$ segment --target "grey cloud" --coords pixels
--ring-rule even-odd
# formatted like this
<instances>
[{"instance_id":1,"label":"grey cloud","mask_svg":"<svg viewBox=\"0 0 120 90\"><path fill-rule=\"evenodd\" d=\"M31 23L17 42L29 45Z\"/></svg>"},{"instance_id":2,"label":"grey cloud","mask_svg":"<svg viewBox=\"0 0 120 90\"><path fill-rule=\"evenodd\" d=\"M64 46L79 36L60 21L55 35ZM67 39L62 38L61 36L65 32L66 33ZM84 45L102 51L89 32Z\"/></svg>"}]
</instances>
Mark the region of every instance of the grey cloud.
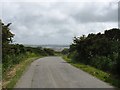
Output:
<instances>
[{"instance_id":1,"label":"grey cloud","mask_svg":"<svg viewBox=\"0 0 120 90\"><path fill-rule=\"evenodd\" d=\"M38 3L16 3L12 2L14 3L5 3L3 9L3 18L2 18L6 23L11 22L13 23L10 28L11 28L12 32L15 33L15 42L26 44L68 44L71 42L74 35L78 35L87 34L90 32L98 32L103 30L107 28L108 27L107 24L110 23L111 27L115 27L117 25L116 20L117 14L117 8L112 7L114 6L107 5L107 6L103 4L102 7L98 2L96 6L95 4L89 2L88 4L79 2L79 3L73 2L75 3L62 2L58 2L46 3L42 2ZM105 24L101 24L104 22L105 22ZM98 12L101 11L101 13ZM96 23L99 22L98 24Z\"/></svg>"},{"instance_id":2,"label":"grey cloud","mask_svg":"<svg viewBox=\"0 0 120 90\"><path fill-rule=\"evenodd\" d=\"M118 26L120 29L120 0L118 3Z\"/></svg>"},{"instance_id":3,"label":"grey cloud","mask_svg":"<svg viewBox=\"0 0 120 90\"><path fill-rule=\"evenodd\" d=\"M98 22L117 22L118 20L118 8L113 8L111 4L110 4L105 7L104 6L104 5L100 7L99 8L99 3L95 3L95 4L90 3L90 4L87 5L87 3L83 9L77 12L73 12L72 16L78 21L84 23L89 23L93 22L91 23ZM115 3L116 5L118 4L116 3Z\"/></svg>"}]
</instances>

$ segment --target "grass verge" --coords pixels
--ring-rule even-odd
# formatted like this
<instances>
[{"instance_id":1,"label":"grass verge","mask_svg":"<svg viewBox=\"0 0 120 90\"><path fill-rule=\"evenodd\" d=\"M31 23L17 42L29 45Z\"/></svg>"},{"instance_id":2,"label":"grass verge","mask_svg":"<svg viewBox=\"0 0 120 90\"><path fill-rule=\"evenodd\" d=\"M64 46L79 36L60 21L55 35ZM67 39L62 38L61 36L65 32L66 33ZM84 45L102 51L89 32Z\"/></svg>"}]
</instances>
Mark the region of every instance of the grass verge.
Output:
<instances>
[{"instance_id":1,"label":"grass verge","mask_svg":"<svg viewBox=\"0 0 120 90\"><path fill-rule=\"evenodd\" d=\"M21 60L23 61L18 64L12 67L5 75L2 81L2 88L13 88L22 75L25 70L31 63L32 62L39 58L43 57L41 56L40 56L35 55L31 56L24 60Z\"/></svg>"},{"instance_id":2,"label":"grass verge","mask_svg":"<svg viewBox=\"0 0 120 90\"><path fill-rule=\"evenodd\" d=\"M95 68L88 65L87 65L80 63L76 62L78 63L72 61L71 59L67 58L67 56L62 56L63 59L72 65L86 72L87 72L92 75L103 81L108 83L118 88L120 88L120 80L116 78L112 75L109 73L107 73L98 69Z\"/></svg>"},{"instance_id":3,"label":"grass verge","mask_svg":"<svg viewBox=\"0 0 120 90\"><path fill-rule=\"evenodd\" d=\"M2 89L2 64L0 62L0 90Z\"/></svg>"}]
</instances>

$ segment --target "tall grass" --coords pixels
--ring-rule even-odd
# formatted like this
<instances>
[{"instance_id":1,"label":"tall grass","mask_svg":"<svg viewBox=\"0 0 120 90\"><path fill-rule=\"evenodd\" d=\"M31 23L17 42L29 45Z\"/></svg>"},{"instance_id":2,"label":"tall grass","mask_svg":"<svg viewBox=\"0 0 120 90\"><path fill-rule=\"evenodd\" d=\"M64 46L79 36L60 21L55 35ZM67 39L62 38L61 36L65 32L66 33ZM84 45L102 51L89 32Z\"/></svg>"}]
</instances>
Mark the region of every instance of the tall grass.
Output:
<instances>
[{"instance_id":1,"label":"tall grass","mask_svg":"<svg viewBox=\"0 0 120 90\"><path fill-rule=\"evenodd\" d=\"M3 60L2 68L3 66L2 71L3 77L4 79L4 74L8 72L11 68L17 64L18 64L24 60L31 57L35 57L38 56L38 55L34 53L27 52L25 53L24 53L16 55L15 54L11 55L6 55L6 56Z\"/></svg>"},{"instance_id":2,"label":"tall grass","mask_svg":"<svg viewBox=\"0 0 120 90\"><path fill-rule=\"evenodd\" d=\"M3 85L1 86L4 88L13 88L21 76L25 70L28 65L29 67L29 64L38 58L43 57L34 53L27 52L27 53L19 55L15 56L17 57L10 55L12 56L8 56L10 57L6 59L15 60L19 61L18 62L10 63L10 65L7 65L9 66L5 68L3 67L4 70L2 80ZM4 64L3 65L4 67Z\"/></svg>"}]
</instances>

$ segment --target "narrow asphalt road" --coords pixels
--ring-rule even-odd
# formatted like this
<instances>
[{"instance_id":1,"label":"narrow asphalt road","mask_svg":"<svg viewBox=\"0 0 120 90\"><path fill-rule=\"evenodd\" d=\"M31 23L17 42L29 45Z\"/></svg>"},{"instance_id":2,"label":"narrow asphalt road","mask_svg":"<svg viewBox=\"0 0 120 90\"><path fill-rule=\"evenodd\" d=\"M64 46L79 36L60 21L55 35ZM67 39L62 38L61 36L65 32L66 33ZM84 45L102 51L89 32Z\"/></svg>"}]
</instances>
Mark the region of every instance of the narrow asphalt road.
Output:
<instances>
[{"instance_id":1,"label":"narrow asphalt road","mask_svg":"<svg viewBox=\"0 0 120 90\"><path fill-rule=\"evenodd\" d=\"M60 57L56 57L58 56L54 57L49 57L41 58L33 62L23 75L16 85L15 88L111 88L113 87L104 82L96 78L85 72L74 67L67 63Z\"/></svg>"}]
</instances>

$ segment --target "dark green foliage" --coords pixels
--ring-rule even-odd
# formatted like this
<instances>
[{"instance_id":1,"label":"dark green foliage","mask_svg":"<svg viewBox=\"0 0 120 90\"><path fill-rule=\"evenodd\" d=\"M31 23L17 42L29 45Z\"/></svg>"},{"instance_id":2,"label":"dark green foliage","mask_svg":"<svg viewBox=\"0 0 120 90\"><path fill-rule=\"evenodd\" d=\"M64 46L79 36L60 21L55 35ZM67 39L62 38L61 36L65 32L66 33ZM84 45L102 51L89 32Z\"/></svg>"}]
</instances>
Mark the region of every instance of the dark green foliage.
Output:
<instances>
[{"instance_id":1,"label":"dark green foliage","mask_svg":"<svg viewBox=\"0 0 120 90\"><path fill-rule=\"evenodd\" d=\"M87 36L84 35L80 37L75 37L73 41L73 43L74 44L70 45L69 56L72 56L72 58L76 58L72 60L76 60L85 64L91 65L102 70L106 71L120 75L119 73L120 71L120 29L112 28L114 29L106 30L102 35L101 33L95 34L90 34Z\"/></svg>"},{"instance_id":2,"label":"dark green foliage","mask_svg":"<svg viewBox=\"0 0 120 90\"><path fill-rule=\"evenodd\" d=\"M34 47L26 47L26 51L38 54L39 55L45 56L50 55L54 55L55 54L54 50L49 48L45 48L37 47L38 48Z\"/></svg>"},{"instance_id":3,"label":"dark green foliage","mask_svg":"<svg viewBox=\"0 0 120 90\"><path fill-rule=\"evenodd\" d=\"M20 62L31 55L37 56L39 55L41 56L54 55L54 50L45 48L44 49L40 47L35 48L33 47L26 47L21 44L12 44L12 39L14 36L14 34L12 34L9 28L9 27L11 23L10 23L6 25L5 26L2 22L2 56L3 70L2 70L4 74L8 68L9 69L13 66L20 63Z\"/></svg>"},{"instance_id":4,"label":"dark green foliage","mask_svg":"<svg viewBox=\"0 0 120 90\"><path fill-rule=\"evenodd\" d=\"M55 52L53 52L55 51L49 48L44 48L44 50L47 54L48 55L53 56Z\"/></svg>"},{"instance_id":5,"label":"dark green foliage","mask_svg":"<svg viewBox=\"0 0 120 90\"><path fill-rule=\"evenodd\" d=\"M91 65L102 70L109 71L113 69L111 68L115 65L114 64L111 59L105 56L98 56L94 57L91 61L91 64L89 65Z\"/></svg>"},{"instance_id":6,"label":"dark green foliage","mask_svg":"<svg viewBox=\"0 0 120 90\"><path fill-rule=\"evenodd\" d=\"M2 22L2 40L3 44L10 44L8 43L12 42L12 37L13 39L14 34L11 33L9 27L11 23L10 23L6 25L5 26Z\"/></svg>"},{"instance_id":7,"label":"dark green foliage","mask_svg":"<svg viewBox=\"0 0 120 90\"><path fill-rule=\"evenodd\" d=\"M69 49L65 48L66 49L63 49L61 53L63 54L67 54L65 55L69 54Z\"/></svg>"}]
</instances>

